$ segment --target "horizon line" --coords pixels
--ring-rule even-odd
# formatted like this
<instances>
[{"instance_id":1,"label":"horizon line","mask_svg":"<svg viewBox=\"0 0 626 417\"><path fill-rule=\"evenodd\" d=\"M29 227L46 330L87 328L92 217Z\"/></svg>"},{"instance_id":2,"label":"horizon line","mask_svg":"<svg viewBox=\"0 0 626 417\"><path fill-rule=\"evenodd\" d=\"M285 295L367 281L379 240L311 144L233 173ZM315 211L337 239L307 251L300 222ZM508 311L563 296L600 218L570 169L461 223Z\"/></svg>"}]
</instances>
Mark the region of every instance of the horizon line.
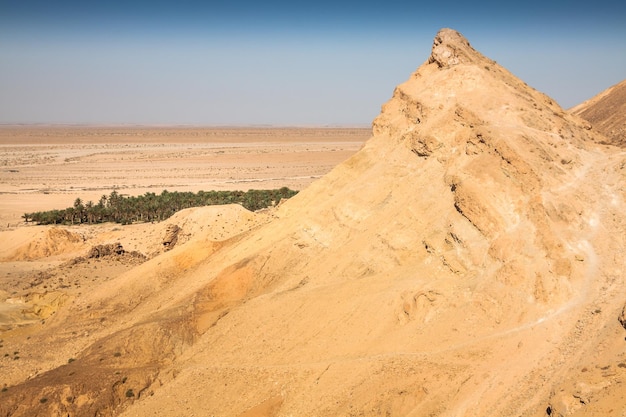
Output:
<instances>
[{"instance_id":1,"label":"horizon line","mask_svg":"<svg viewBox=\"0 0 626 417\"><path fill-rule=\"evenodd\" d=\"M257 123L247 124L187 124L183 123L161 124L156 123L152 124L146 123L59 123L33 122L31 123L0 123L0 127L48 127L53 128L57 127L118 128L217 128L222 129L251 128L268 129L273 128L277 129L300 128L304 129L309 128L315 128L319 129L346 128L360 129L371 128L371 124L324 124L320 125L314 124L261 124Z\"/></svg>"}]
</instances>

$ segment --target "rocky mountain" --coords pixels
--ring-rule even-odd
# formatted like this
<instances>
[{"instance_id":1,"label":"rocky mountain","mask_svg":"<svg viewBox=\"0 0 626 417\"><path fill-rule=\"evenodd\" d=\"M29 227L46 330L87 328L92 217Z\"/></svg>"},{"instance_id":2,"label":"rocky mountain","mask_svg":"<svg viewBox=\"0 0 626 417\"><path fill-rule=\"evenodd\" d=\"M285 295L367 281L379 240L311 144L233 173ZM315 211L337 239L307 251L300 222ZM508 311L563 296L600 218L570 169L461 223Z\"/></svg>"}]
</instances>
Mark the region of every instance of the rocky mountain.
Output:
<instances>
[{"instance_id":1,"label":"rocky mountain","mask_svg":"<svg viewBox=\"0 0 626 417\"><path fill-rule=\"evenodd\" d=\"M0 415L78 415L355 416L569 416L588 415L621 416L626 410L626 369L625 330L618 319L625 303L626 153L596 144L603 138L582 119L561 109L551 98L531 88L495 62L481 55L456 31L444 28L435 37L430 57L395 91L373 123L373 136L360 151L317 182L277 208L269 221L222 242L200 237L180 245L75 299L31 335L30 343L41 343L64 354L30 378L14 380L0 402Z\"/></svg>"},{"instance_id":2,"label":"rocky mountain","mask_svg":"<svg viewBox=\"0 0 626 417\"><path fill-rule=\"evenodd\" d=\"M594 97L570 109L570 112L579 116L590 122L593 127L603 134L609 139L608 143L623 147L626 147L626 79L602 92Z\"/></svg>"}]
</instances>

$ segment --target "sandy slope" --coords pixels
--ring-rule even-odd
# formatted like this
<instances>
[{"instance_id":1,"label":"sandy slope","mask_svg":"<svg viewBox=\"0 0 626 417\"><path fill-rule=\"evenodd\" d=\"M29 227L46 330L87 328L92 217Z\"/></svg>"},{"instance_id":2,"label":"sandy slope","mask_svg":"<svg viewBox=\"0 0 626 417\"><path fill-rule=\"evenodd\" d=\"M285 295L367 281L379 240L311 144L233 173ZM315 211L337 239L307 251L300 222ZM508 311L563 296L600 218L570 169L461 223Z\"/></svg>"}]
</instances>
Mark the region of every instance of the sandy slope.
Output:
<instances>
[{"instance_id":1,"label":"sandy slope","mask_svg":"<svg viewBox=\"0 0 626 417\"><path fill-rule=\"evenodd\" d=\"M603 140L581 119L562 110L550 98L530 88L494 62L480 55L456 31L442 30L435 39L431 56L406 82L398 86L372 125L374 134L363 149L295 197L261 218L238 211L228 212L242 225L231 236L217 236L201 230L189 241L75 296L45 322L8 333L3 343L27 349L25 359L2 361L10 382L0 406L0 415L59 415L276 416L299 415L508 416L583 415L621 416L626 412L624 330L617 319L624 305L626 154L618 148L596 144ZM44 346L62 354L54 356L27 346ZM212 225L210 216L197 218L189 224Z\"/></svg>"},{"instance_id":2,"label":"sandy slope","mask_svg":"<svg viewBox=\"0 0 626 417\"><path fill-rule=\"evenodd\" d=\"M609 139L609 143L626 148L626 79L602 92L588 100L570 109L571 112L589 121L593 127L603 134Z\"/></svg>"}]
</instances>

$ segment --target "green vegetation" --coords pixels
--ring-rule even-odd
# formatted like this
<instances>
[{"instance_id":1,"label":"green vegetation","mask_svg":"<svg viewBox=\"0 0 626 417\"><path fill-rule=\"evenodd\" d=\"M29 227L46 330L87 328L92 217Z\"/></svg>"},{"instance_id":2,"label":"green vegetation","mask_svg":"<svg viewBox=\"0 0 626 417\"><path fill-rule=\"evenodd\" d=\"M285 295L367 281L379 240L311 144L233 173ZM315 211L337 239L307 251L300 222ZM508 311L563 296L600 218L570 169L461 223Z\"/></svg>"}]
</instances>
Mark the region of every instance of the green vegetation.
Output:
<instances>
[{"instance_id":1,"label":"green vegetation","mask_svg":"<svg viewBox=\"0 0 626 417\"><path fill-rule=\"evenodd\" d=\"M274 190L224 191L201 191L197 193L187 192L169 192L165 190L159 195L149 192L140 196L122 196L114 190L109 196L103 195L95 205L91 200L85 203L79 198L75 200L74 205L63 210L55 210L31 213L27 213L22 216L26 222L34 222L41 225L58 224L70 224L114 222L124 224L129 224L134 222L161 221L166 219L178 211L187 208L211 205L240 204L247 209L253 211L268 207L276 204L282 199L289 198L298 193L286 187Z\"/></svg>"}]
</instances>

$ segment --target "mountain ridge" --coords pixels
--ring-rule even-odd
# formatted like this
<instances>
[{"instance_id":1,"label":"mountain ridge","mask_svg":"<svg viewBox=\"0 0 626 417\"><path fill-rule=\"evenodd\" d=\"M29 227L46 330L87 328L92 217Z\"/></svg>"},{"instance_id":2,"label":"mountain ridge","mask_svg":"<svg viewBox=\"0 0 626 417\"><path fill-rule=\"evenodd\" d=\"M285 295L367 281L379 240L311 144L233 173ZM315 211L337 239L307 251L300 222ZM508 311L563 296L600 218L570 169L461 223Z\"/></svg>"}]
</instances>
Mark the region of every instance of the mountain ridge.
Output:
<instances>
[{"instance_id":1,"label":"mountain ridge","mask_svg":"<svg viewBox=\"0 0 626 417\"><path fill-rule=\"evenodd\" d=\"M590 122L594 127L609 139L604 142L622 147L626 147L626 80L612 86L586 101L570 109L569 112L576 115Z\"/></svg>"}]
</instances>

